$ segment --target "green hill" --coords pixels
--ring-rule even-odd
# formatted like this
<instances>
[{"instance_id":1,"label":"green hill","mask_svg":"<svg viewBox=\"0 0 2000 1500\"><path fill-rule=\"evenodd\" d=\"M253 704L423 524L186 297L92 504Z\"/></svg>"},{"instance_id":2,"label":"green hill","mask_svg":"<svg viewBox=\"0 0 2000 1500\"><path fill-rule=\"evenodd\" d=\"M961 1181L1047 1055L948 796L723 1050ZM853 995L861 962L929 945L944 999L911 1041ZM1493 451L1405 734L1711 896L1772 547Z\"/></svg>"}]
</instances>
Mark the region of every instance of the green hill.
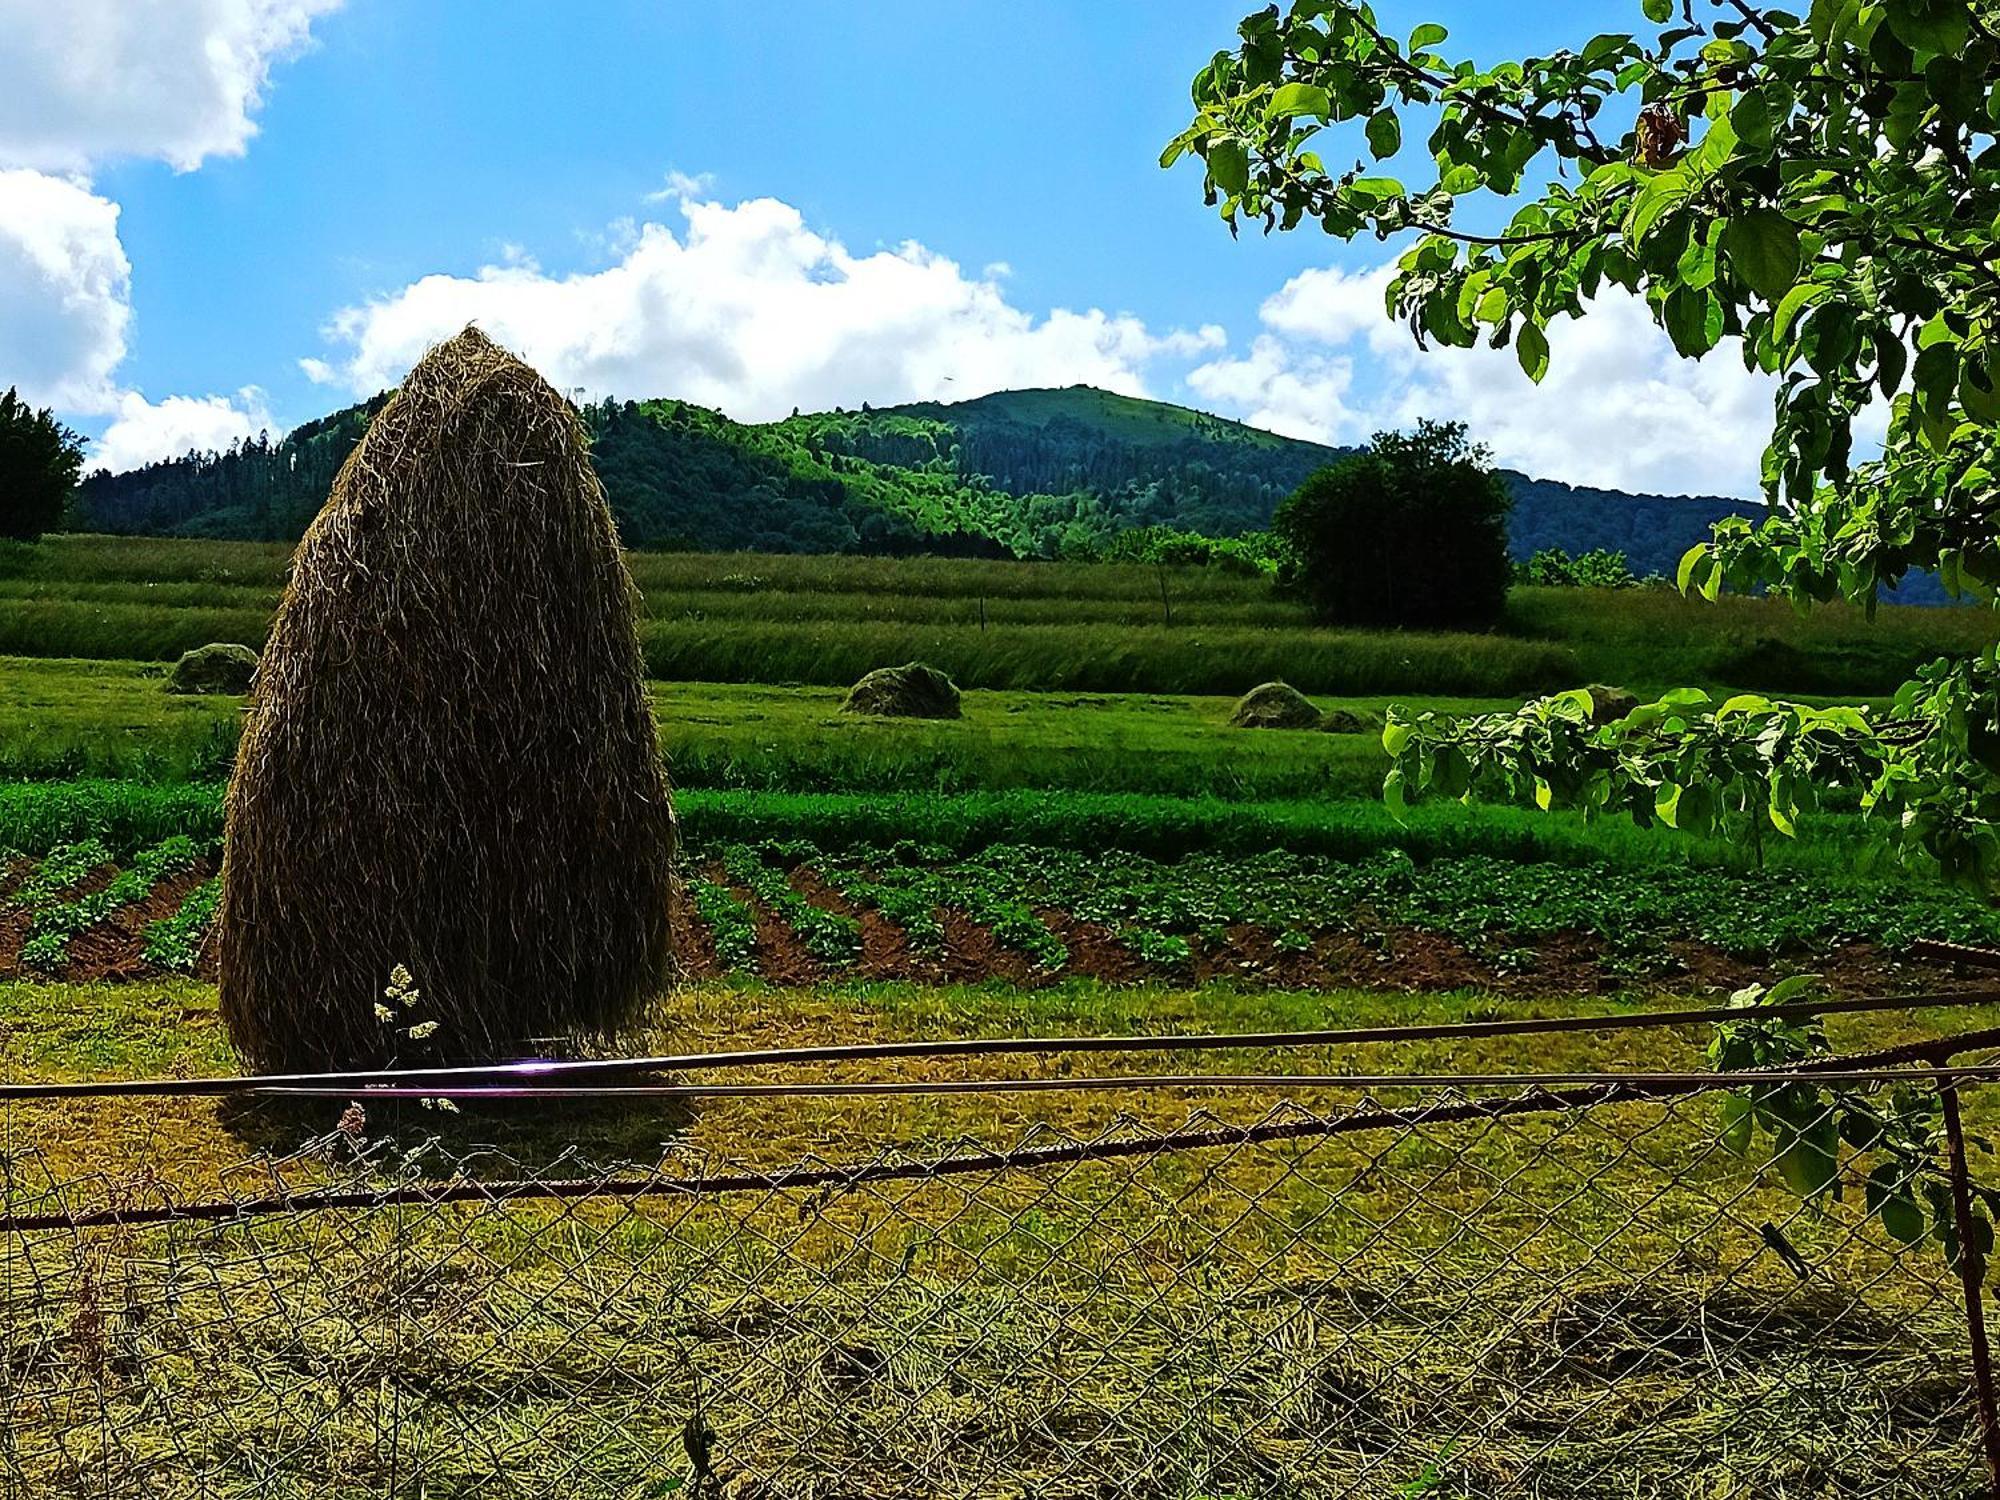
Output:
<instances>
[{"instance_id":1,"label":"green hill","mask_svg":"<svg viewBox=\"0 0 2000 1500\"><path fill-rule=\"evenodd\" d=\"M603 402L581 409L610 501L629 545L657 549L1087 558L1106 555L1122 534L1151 527L1224 538L1263 529L1280 499L1341 450L1285 437L1189 408L1079 386L994 393L963 402L799 414L772 423L742 424L709 409L674 400ZM76 505L79 530L276 540L296 539L321 504L340 464L385 396L295 428L288 436L86 479ZM1752 508L1742 502L1628 495L1509 475L1517 497L1511 544L1519 557L1545 546L1624 549L1640 573L1671 570L1681 553L1720 514Z\"/></svg>"}]
</instances>

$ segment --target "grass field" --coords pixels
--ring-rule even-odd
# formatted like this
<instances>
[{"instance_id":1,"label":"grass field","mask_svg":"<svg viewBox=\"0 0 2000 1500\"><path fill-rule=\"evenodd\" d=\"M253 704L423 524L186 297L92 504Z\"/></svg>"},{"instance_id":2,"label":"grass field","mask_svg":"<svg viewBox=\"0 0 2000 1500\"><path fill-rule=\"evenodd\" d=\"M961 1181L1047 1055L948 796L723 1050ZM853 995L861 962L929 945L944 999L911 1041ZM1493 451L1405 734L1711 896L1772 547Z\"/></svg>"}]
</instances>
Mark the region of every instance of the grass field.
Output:
<instances>
[{"instance_id":1,"label":"grass field","mask_svg":"<svg viewBox=\"0 0 2000 1500\"><path fill-rule=\"evenodd\" d=\"M1774 600L1732 600L1712 606L1664 591L1515 590L1503 630L1485 636L1315 630L1297 606L1274 598L1266 581L1213 569L958 560L637 553L631 562L645 601L644 643L650 675L665 680L846 685L870 668L921 657L951 672L963 686L994 689L1237 695L1259 681L1281 676L1306 691L1332 694L1515 695L1602 680L1646 689L1688 684L1834 694L1885 694L1938 651L1977 649L1996 637L1991 612L1885 605L1872 622L1844 607L1801 616ZM0 550L0 654L161 661L215 639L261 644L289 556L279 544L68 536Z\"/></svg>"},{"instance_id":2,"label":"grass field","mask_svg":"<svg viewBox=\"0 0 2000 1500\"><path fill-rule=\"evenodd\" d=\"M903 1494L1289 1496L1955 1495L1971 1487L1964 1317L1934 1246L1898 1253L1848 1193L1819 1211L1718 1146L1715 1099L1418 1125L856 1186L375 1209L9 1236L0 1274L12 1422L0 1469L35 1494L755 1496ZM1452 638L1314 631L1260 582L1219 572L928 560L635 555L655 710L678 787L687 898L675 921L690 977L616 1045L674 1051L907 1039L1255 1030L1610 1013L1715 1001L1742 983L1812 969L1840 993L1908 991L1952 977L1903 957L1913 937L2000 941L1994 908L1911 875L1871 868L1854 818L1817 815L1750 869L1744 849L1520 809L1423 805L1399 821L1375 797L1384 761L1375 735L1229 730L1232 696L1271 675L1314 691L1322 707L1486 709L1587 679L1651 688L1689 681L1854 699L1883 692L1922 658L1990 640L1992 617L1966 610L1795 616L1763 600L1702 607L1659 592L1516 591L1503 633ZM11 1080L210 1076L233 1071L204 947L240 700L164 693L164 661L208 639L262 640L288 549L252 545L65 537L0 552L0 846L0 1075ZM348 1098L75 1100L0 1107L7 1209L134 1207L307 1188L590 1174L609 1162L682 1180L1110 1140L1436 1101L1434 1090L1274 1081L1261 1087L482 1103L451 1113L378 1096L342 1131ZM919 1061L840 1077L937 1083L1247 1069L1278 1074L1699 1068L1707 1027L1320 1049ZM908 724L840 714L841 689L865 669L914 657L946 665L966 686L963 721ZM2000 1023L2000 1006L1836 1018L1833 1044L1859 1050ZM827 1082L826 1069L792 1064L743 1076L788 1087ZM1976 1131L2000 1127L2000 1090L1967 1097Z\"/></svg>"},{"instance_id":3,"label":"grass field","mask_svg":"<svg viewBox=\"0 0 2000 1500\"><path fill-rule=\"evenodd\" d=\"M8 1461L42 1493L340 1494L413 1485L430 1495L737 1493L1084 1493L1092 1484L1176 1497L1644 1494L1663 1472L1708 1494L1958 1494L1971 1482L1965 1356L1942 1260L1895 1248L1845 1207L1814 1215L1717 1146L1713 1099L1093 1162L886 1183L844 1193L784 1191L286 1216L222 1226L25 1235L0 1267L0 1297L19 1350ZM263 1191L456 1172L512 1177L627 1157L683 1178L825 1160L856 1163L1273 1120L1257 1094L1161 1089L1124 1093L1114 1125L1096 1094L811 1098L436 1113L371 1099L361 1140L332 1129L345 1101L134 1101L7 1110L10 1207L33 1209L56 1180L70 1208ZM1023 997L982 989L688 990L667 1004L653 1041L676 1049L870 1038L1355 1025L1487 1015L1485 997L1105 990L1087 985ZM230 1065L205 985L0 986L11 1075L207 1074ZM1602 1043L1573 1038L1204 1056L1203 1065L1274 1070L1685 1067L1699 1055L1700 1031L1657 1030ZM1968 1018L1924 1013L1839 1026L1844 1048L1907 1041ZM1302 1085L1279 1116L1293 1122L1359 1107L1353 1089ZM955 1080L991 1064L904 1064L896 1076ZM1805 1288L1766 1242L1775 1233L1814 1274ZM1077 1060L1055 1056L1007 1070L1060 1079ZM1081 1064L1112 1075L1140 1064L1114 1055ZM1389 1089L1388 1106L1435 1096Z\"/></svg>"},{"instance_id":4,"label":"grass field","mask_svg":"<svg viewBox=\"0 0 2000 1500\"><path fill-rule=\"evenodd\" d=\"M1374 734L1229 730L1230 698L969 691L959 721L889 721L839 712L842 690L753 684L654 683L653 704L672 775L679 785L787 790L961 790L1038 787L1240 797L1371 796L1386 765ZM157 664L0 657L0 777L116 777L143 780L209 779L226 773L240 724L241 699L221 696L180 696L164 691L165 669ZM1466 710L1498 706L1503 700L1426 700L1427 705ZM1325 700L1325 704L1379 713L1387 699Z\"/></svg>"}]
</instances>

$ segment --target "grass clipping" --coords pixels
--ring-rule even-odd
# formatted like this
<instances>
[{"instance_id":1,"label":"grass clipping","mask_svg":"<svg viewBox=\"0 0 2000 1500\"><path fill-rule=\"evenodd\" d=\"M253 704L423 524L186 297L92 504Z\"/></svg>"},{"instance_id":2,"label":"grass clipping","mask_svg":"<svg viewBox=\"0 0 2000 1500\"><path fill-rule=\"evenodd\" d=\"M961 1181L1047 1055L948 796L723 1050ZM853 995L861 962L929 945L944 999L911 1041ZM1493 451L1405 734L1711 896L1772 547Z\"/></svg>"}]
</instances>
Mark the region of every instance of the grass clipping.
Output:
<instances>
[{"instance_id":1,"label":"grass clipping","mask_svg":"<svg viewBox=\"0 0 2000 1500\"><path fill-rule=\"evenodd\" d=\"M256 682L227 803L223 901L218 920L221 1010L236 1048L256 1067L286 1069L514 1055L552 1036L610 1034L663 985L670 967L668 912L675 824L640 665L634 588L576 414L536 372L471 328L429 352L371 424L299 547ZM395 965L408 965L424 997L421 1017L383 1019L376 1009Z\"/></svg>"}]
</instances>

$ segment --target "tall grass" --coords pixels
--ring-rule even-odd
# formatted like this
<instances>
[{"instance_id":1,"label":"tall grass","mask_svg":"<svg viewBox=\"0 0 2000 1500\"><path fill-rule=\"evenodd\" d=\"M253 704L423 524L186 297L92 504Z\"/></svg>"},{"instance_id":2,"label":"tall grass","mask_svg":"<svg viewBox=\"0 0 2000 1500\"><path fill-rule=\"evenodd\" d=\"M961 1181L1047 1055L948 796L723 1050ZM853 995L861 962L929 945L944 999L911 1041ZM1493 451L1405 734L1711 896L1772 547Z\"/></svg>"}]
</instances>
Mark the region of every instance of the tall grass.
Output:
<instances>
[{"instance_id":1,"label":"tall grass","mask_svg":"<svg viewBox=\"0 0 2000 1500\"><path fill-rule=\"evenodd\" d=\"M667 680L847 684L877 666L920 658L944 670L963 687L1022 690L1236 695L1263 681L1281 677L1306 692L1353 695L1405 692L1427 694L1520 694L1579 682L1576 658L1562 645L1503 637L1370 633L1357 631L1050 624L982 630L976 627L835 621L785 624L731 620L671 623L653 620L641 632L649 675Z\"/></svg>"},{"instance_id":2,"label":"tall grass","mask_svg":"<svg viewBox=\"0 0 2000 1500\"><path fill-rule=\"evenodd\" d=\"M1829 695L1885 695L1936 654L1974 652L2000 636L1991 611L1883 605L1873 616L1841 606L1800 614L1773 599L1687 600L1668 590L1514 589L1502 629L1484 636L1317 630L1265 580L1215 569L957 559L635 552L629 564L645 596L647 666L656 679L844 685L875 667L923 656L974 688L1235 694L1277 676L1310 692L1515 695L1596 680L1647 689L1683 684ZM163 661L214 639L261 645L290 557L285 544L68 536L0 548L0 654Z\"/></svg>"}]
</instances>

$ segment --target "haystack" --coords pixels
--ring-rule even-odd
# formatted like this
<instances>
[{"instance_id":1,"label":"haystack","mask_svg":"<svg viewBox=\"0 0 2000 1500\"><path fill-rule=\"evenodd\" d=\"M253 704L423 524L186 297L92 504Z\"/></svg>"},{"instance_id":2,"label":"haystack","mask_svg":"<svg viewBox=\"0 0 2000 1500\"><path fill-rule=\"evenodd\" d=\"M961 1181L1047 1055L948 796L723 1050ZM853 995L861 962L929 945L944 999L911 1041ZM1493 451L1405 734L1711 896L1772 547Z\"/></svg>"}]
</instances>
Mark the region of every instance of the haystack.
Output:
<instances>
[{"instance_id":1,"label":"haystack","mask_svg":"<svg viewBox=\"0 0 2000 1500\"><path fill-rule=\"evenodd\" d=\"M1599 725L1617 722L1624 718L1640 705L1637 695L1626 689L1602 684L1592 684L1585 688L1592 701L1591 722Z\"/></svg>"},{"instance_id":2,"label":"haystack","mask_svg":"<svg viewBox=\"0 0 2000 1500\"><path fill-rule=\"evenodd\" d=\"M224 694L243 694L250 691L259 660L257 652L246 645L231 643L211 643L186 652L176 662L166 682L167 692L189 695Z\"/></svg>"},{"instance_id":3,"label":"haystack","mask_svg":"<svg viewBox=\"0 0 2000 1500\"><path fill-rule=\"evenodd\" d=\"M472 329L431 350L372 422L300 545L260 669L228 797L223 901L219 917L221 1009L234 1043L251 1063L270 1070L364 1065L387 1058L489 1059L543 1046L542 1037L610 1034L663 984L669 969L668 907L675 826L642 674L632 583L574 411L533 370ZM418 1012L382 1020L376 1009L395 966L406 964L423 999Z\"/></svg>"},{"instance_id":4,"label":"haystack","mask_svg":"<svg viewBox=\"0 0 2000 1500\"><path fill-rule=\"evenodd\" d=\"M1326 711L1321 717L1317 726L1322 732L1336 734L1378 734L1384 726L1384 716L1372 710L1335 708Z\"/></svg>"},{"instance_id":5,"label":"haystack","mask_svg":"<svg viewBox=\"0 0 2000 1500\"><path fill-rule=\"evenodd\" d=\"M1310 729L1319 726L1321 713L1303 694L1280 680L1255 686L1239 700L1229 719L1231 726L1242 728Z\"/></svg>"},{"instance_id":6,"label":"haystack","mask_svg":"<svg viewBox=\"0 0 2000 1500\"><path fill-rule=\"evenodd\" d=\"M901 666L876 669L859 678L842 705L842 711L886 716L942 719L961 718L960 691L946 674L920 661Z\"/></svg>"}]
</instances>

